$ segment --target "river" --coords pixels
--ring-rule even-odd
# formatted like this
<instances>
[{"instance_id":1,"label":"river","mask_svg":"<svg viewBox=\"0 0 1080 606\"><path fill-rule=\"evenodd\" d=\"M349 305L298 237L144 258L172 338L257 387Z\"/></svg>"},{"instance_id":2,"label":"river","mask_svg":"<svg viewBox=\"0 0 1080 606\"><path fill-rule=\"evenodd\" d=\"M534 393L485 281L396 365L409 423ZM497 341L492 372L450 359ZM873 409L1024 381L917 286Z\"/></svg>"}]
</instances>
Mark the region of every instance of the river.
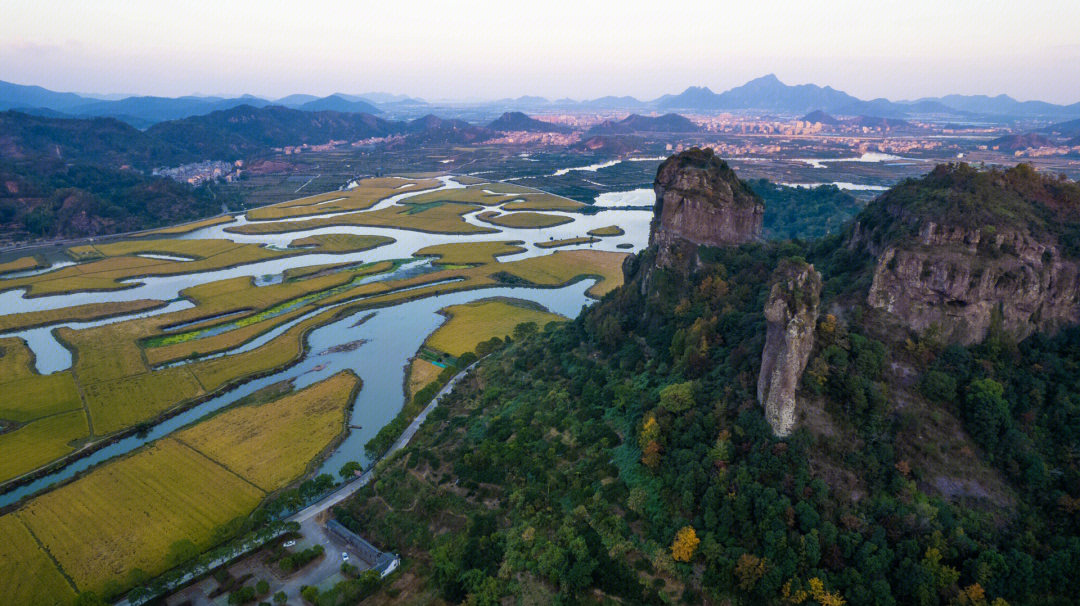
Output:
<instances>
[{"instance_id":1,"label":"river","mask_svg":"<svg viewBox=\"0 0 1080 606\"><path fill-rule=\"evenodd\" d=\"M307 337L307 353L296 365L233 388L157 424L138 436L128 436L73 461L54 472L0 495L0 506L6 506L33 495L94 466L166 436L269 385L288 379L299 389L349 368L364 381L352 408L348 434L320 466L317 472L335 474L350 459L368 465L363 445L399 413L405 401L404 385L407 365L427 337L447 319L437 311L445 307L493 297L507 297L530 301L568 317L575 317L590 300L584 292L596 282L590 278L559 288L498 287L443 294L375 309L361 310L311 331ZM525 252L498 258L509 261L553 252L534 246L536 242L582 236L589 230L610 225L622 226L625 234L592 244L568 247L629 252L640 250L647 242L650 211L618 209L591 214L552 212L575 220L571 223L544 229L503 228L476 220L477 211L465 216L466 222L500 230L484 234L430 234L390 228L343 226L269 235L243 235L223 231L231 224L207 227L177 238L224 238L239 242L252 242L283 248L297 238L320 233L346 233L384 235L395 239L394 243L368 251L343 254L306 254L207 272L130 280L130 289L26 298L22 289L0 293L0 309L12 313L61 308L81 304L150 298L170 302L164 308L89 322L67 322L0 335L22 337L34 353L38 371L45 374L70 368L73 354L52 335L59 325L77 329L176 311L193 305L179 296L180 291L196 285L239 276L280 276L286 269L327 263L362 262L409 258L420 248L441 243L502 240L522 240ZM429 260L407 264L394 272L373 276L370 280L385 280L428 269ZM295 323L298 319L228 353L235 353L258 346ZM379 202L373 209L386 207L418 192L407 192ZM448 178L442 178L445 189L459 186ZM336 347L360 342L356 347ZM502 202L517 199L507 195Z\"/></svg>"}]
</instances>

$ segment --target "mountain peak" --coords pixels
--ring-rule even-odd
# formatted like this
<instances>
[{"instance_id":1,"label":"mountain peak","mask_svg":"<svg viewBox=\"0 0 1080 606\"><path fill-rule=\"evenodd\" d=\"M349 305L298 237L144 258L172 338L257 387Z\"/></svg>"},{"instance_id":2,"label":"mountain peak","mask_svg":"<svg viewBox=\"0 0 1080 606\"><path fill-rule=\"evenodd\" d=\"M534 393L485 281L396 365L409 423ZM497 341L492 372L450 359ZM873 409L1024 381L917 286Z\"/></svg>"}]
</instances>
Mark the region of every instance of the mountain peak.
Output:
<instances>
[{"instance_id":1,"label":"mountain peak","mask_svg":"<svg viewBox=\"0 0 1080 606\"><path fill-rule=\"evenodd\" d=\"M775 74L770 73L752 80L746 84L759 84L784 85Z\"/></svg>"}]
</instances>

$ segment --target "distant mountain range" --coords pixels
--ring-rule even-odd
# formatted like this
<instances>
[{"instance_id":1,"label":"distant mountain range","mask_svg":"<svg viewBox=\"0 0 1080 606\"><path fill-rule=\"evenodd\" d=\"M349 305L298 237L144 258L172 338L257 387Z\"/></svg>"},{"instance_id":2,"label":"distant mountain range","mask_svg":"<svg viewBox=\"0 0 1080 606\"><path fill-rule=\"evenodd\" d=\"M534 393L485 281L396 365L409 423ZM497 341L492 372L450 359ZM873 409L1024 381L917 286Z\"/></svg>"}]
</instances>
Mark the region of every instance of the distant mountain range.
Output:
<instances>
[{"instance_id":1,"label":"distant mountain range","mask_svg":"<svg viewBox=\"0 0 1080 606\"><path fill-rule=\"evenodd\" d=\"M995 119L1034 118L1063 119L1080 117L1080 102L1069 105L1059 105L1041 101L1019 101L1006 95L953 95L896 101L882 98L863 100L842 91L813 84L789 85L770 74L717 94L706 87L690 87L678 94L668 94L648 102L627 96L607 96L589 100L558 99L553 101L543 97L527 96L466 105L499 111L558 110L625 110L633 112L668 111L714 112L719 111L754 111L799 115L818 110L834 115L901 119L918 116L972 119ZM206 114L243 105L258 107L277 105L304 111L334 111L350 113L417 115L430 106L424 100L391 93L375 92L358 95L338 93L324 97L296 94L273 100L247 95L232 98L208 96L161 97L137 96L115 99L52 91L38 86L27 86L0 81L0 110L14 109L38 115L80 117L114 117L140 128L164 121Z\"/></svg>"}]
</instances>

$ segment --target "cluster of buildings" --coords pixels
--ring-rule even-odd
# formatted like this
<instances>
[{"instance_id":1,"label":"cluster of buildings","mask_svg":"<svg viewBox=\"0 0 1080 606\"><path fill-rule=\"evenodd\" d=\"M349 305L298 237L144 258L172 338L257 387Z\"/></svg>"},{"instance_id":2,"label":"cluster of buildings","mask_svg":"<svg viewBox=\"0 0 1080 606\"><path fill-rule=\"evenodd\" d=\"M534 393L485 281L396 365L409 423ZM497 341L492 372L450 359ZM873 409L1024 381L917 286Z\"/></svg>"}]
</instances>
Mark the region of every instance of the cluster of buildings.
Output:
<instances>
[{"instance_id":1,"label":"cluster of buildings","mask_svg":"<svg viewBox=\"0 0 1080 606\"><path fill-rule=\"evenodd\" d=\"M558 133L517 131L502 132L502 136L491 139L485 142L491 144L529 144L545 146L568 146L578 142L580 139L580 132L566 133Z\"/></svg>"},{"instance_id":2,"label":"cluster of buildings","mask_svg":"<svg viewBox=\"0 0 1080 606\"><path fill-rule=\"evenodd\" d=\"M187 164L171 168L157 168L152 171L153 175L166 177L196 186L212 181L223 180L230 182L237 178L243 162L238 160L234 164L222 161L209 161Z\"/></svg>"}]
</instances>

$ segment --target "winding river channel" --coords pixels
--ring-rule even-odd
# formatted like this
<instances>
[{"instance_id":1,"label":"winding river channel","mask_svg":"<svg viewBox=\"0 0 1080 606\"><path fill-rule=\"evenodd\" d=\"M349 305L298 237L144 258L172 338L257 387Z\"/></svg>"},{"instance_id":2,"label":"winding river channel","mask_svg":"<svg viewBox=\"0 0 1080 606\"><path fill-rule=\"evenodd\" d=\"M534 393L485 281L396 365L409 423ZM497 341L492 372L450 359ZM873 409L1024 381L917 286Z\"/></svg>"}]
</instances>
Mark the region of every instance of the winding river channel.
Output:
<instances>
[{"instance_id":1,"label":"winding river channel","mask_svg":"<svg viewBox=\"0 0 1080 606\"><path fill-rule=\"evenodd\" d=\"M404 385L407 365L429 335L447 319L437 312L444 307L495 297L505 297L534 302L555 313L574 318L590 300L585 291L596 282L587 278L559 288L493 287L437 295L378 308L360 310L308 332L305 357L290 367L229 389L147 429L143 434L128 436L74 460L59 469L0 495L0 507L10 505L105 461L124 454L197 421L269 385L290 380L298 390L348 368L364 381L352 408L349 433L319 466L318 473L336 474L343 463L352 460L369 465L363 445L399 412L405 401ZM331 263L362 263L411 258L418 249L435 244L488 241L520 241L526 251L498 258L501 263L554 252L535 245L539 242L584 236L589 230L616 224L626 233L594 243L560 248L635 252L646 245L651 211L607 208L594 214L543 211L573 218L573 222L542 229L517 229L500 227L477 220L475 211L463 217L467 223L498 229L498 233L470 234L431 234L393 228L338 226L268 235L241 235L225 230L249 222L242 216L234 223L204 228L178 237L200 239L219 238L285 248L295 239L317 234L341 233L383 235L396 241L369 251L341 254L304 254L212 271L180 275L131 279L129 289L106 292L88 292L28 298L21 289L0 293L0 311L11 313L56 309L80 304L155 299L169 302L162 308L90 322L66 322L0 335L22 337L35 355L37 370L45 375L72 367L72 353L52 335L60 325L76 329L186 309L193 304L179 295L182 290L201 284L245 275L270 284L287 269ZM369 280L391 280L432 269L426 259L403 264L394 271L373 276ZM226 353L234 353L259 346L308 316L302 316ZM396 195L381 201L368 211L383 208L426 190ZM448 177L441 177L442 189L462 186ZM58 262L40 274L70 264ZM521 197L505 196L504 203Z\"/></svg>"}]
</instances>

